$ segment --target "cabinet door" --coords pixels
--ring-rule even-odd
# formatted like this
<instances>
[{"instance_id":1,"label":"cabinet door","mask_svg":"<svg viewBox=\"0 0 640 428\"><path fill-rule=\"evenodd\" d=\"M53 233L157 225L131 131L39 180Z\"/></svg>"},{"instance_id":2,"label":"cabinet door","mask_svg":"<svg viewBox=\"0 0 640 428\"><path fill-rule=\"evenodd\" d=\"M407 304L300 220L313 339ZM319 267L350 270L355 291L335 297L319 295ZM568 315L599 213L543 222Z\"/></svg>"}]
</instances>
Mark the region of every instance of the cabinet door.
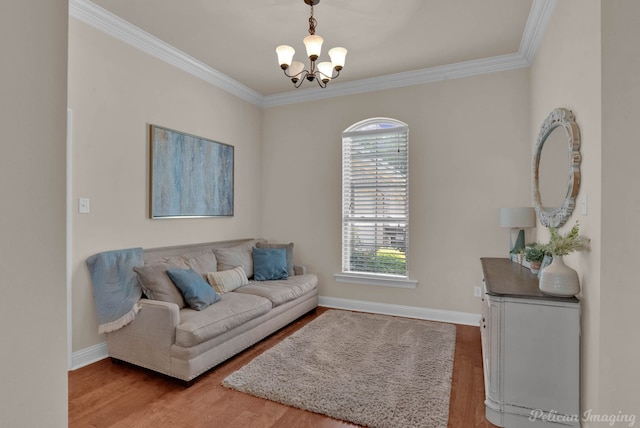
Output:
<instances>
[{"instance_id":1,"label":"cabinet door","mask_svg":"<svg viewBox=\"0 0 640 428\"><path fill-rule=\"evenodd\" d=\"M567 415L575 415L579 413L579 369L580 365L579 348L579 305L563 306L543 302L515 301L505 303L504 320L505 335L504 350L505 359L504 370L504 395L506 403L520 407L555 412Z\"/></svg>"}]
</instances>

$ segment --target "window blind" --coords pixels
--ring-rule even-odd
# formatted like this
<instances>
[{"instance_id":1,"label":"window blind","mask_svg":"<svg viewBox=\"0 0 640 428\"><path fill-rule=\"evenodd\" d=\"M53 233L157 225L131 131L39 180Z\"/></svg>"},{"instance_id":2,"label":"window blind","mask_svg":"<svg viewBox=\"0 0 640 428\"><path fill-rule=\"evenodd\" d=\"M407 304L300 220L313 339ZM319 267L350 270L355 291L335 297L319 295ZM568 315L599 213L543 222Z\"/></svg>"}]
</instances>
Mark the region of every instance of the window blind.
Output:
<instances>
[{"instance_id":1,"label":"window blind","mask_svg":"<svg viewBox=\"0 0 640 428\"><path fill-rule=\"evenodd\" d=\"M408 126L391 126L386 122L373 129L369 121L366 129L343 132L343 168L342 199L343 203L342 258L343 272L392 275L404 277L408 276L408 162Z\"/></svg>"}]
</instances>

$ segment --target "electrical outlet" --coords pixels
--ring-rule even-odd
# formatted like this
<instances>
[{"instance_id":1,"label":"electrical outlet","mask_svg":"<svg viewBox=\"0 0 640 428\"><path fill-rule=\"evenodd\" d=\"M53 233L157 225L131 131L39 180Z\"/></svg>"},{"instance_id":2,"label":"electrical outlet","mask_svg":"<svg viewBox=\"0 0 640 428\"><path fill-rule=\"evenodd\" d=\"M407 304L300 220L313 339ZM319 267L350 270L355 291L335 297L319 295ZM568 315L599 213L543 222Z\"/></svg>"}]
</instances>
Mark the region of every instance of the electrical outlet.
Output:
<instances>
[{"instance_id":1,"label":"electrical outlet","mask_svg":"<svg viewBox=\"0 0 640 428\"><path fill-rule=\"evenodd\" d=\"M474 289L474 297L481 298L482 296L482 290L480 286L475 286Z\"/></svg>"}]
</instances>

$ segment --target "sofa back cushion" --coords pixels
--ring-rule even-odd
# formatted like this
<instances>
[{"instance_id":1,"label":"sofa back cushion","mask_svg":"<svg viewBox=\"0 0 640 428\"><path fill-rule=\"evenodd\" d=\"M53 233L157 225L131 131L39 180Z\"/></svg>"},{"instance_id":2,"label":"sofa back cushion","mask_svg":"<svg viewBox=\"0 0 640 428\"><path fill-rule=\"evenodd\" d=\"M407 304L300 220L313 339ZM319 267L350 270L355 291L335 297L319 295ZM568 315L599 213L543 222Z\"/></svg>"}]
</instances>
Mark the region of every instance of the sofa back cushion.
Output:
<instances>
[{"instance_id":1,"label":"sofa back cushion","mask_svg":"<svg viewBox=\"0 0 640 428\"><path fill-rule=\"evenodd\" d=\"M184 269L189 267L183 261L177 260L171 263L163 262L159 262L151 264L145 264L144 266L134 267L134 271L137 273L139 282L145 294L149 299L163 301L177 304L179 308L184 308L186 303L181 292L174 284L166 273L167 269L178 268Z\"/></svg>"},{"instance_id":2,"label":"sofa back cushion","mask_svg":"<svg viewBox=\"0 0 640 428\"><path fill-rule=\"evenodd\" d=\"M257 244L258 240L251 240L236 246L225 248L215 249L214 251L217 261L217 270L219 271L230 270L241 265L248 279L253 278L253 263L252 248Z\"/></svg>"},{"instance_id":3,"label":"sofa back cushion","mask_svg":"<svg viewBox=\"0 0 640 428\"><path fill-rule=\"evenodd\" d=\"M207 272L215 272L217 269L217 260L213 250L201 252L193 253L188 253L180 257L185 264L204 277Z\"/></svg>"}]
</instances>

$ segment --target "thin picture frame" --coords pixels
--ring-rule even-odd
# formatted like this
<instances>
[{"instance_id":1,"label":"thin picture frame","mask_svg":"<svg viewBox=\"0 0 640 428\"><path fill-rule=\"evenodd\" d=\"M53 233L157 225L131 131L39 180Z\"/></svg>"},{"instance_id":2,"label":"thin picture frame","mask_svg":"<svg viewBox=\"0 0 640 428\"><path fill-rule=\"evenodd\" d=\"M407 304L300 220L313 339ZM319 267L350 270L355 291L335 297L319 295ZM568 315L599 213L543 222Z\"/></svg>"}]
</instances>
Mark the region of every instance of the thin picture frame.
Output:
<instances>
[{"instance_id":1,"label":"thin picture frame","mask_svg":"<svg viewBox=\"0 0 640 428\"><path fill-rule=\"evenodd\" d=\"M151 219L220 217L229 217L234 215L234 146L152 124L150 128L150 204L149 214Z\"/></svg>"}]
</instances>

